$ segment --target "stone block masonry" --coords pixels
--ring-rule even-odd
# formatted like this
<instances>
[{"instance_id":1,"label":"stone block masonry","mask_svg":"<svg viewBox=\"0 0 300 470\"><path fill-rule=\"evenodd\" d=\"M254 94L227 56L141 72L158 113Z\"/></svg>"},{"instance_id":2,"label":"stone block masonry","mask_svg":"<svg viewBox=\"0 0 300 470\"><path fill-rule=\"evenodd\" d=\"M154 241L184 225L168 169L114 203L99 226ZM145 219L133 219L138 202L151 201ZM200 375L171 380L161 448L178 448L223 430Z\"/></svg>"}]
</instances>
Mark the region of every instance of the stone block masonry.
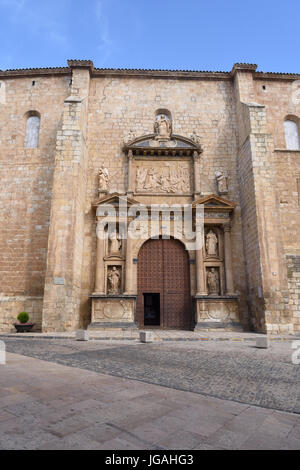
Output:
<instances>
[{"instance_id":1,"label":"stone block masonry","mask_svg":"<svg viewBox=\"0 0 300 470\"><path fill-rule=\"evenodd\" d=\"M0 71L0 332L13 331L13 323L20 310L28 311L38 330L50 332L86 328L91 323L92 307L91 296L95 288L96 269L102 266L104 280L104 264L116 262L107 260L107 247L103 247L102 259L97 261L95 201L99 199L98 172L103 165L109 174L107 196L128 194L142 204L169 203L187 204L210 195L219 195L215 172L221 172L226 181L226 199L231 203L230 238L231 252L222 275L224 259L219 255L216 265L220 271L223 292L232 291L238 305L236 316L242 328L271 333L291 333L300 329L299 283L300 229L300 151L286 148L284 125L286 119L300 123L300 103L294 99L295 84L300 75L257 72L254 64L235 64L231 72L200 72L117 70L96 69L91 61L71 60L65 68ZM202 149L196 163L178 160L174 167L187 173L190 186L184 193L158 194L136 191L134 160L129 160L124 149L124 139L132 132L136 138L152 135L156 113L166 114L172 121L172 135L190 139L192 135L198 139ZM117 265L123 274L122 286L130 283L130 295L137 296L138 248L124 243ZM27 119L31 116L40 116L38 147L30 148L34 140L25 141ZM195 300L200 269L199 261L203 254L189 256L197 265L190 264L190 300ZM210 226L222 233L220 219L210 219ZM151 154L148 163L138 162L151 172ZM164 172L173 167L165 156ZM205 294L206 288L203 272L201 282ZM130 316L136 315L133 305Z\"/></svg>"}]
</instances>

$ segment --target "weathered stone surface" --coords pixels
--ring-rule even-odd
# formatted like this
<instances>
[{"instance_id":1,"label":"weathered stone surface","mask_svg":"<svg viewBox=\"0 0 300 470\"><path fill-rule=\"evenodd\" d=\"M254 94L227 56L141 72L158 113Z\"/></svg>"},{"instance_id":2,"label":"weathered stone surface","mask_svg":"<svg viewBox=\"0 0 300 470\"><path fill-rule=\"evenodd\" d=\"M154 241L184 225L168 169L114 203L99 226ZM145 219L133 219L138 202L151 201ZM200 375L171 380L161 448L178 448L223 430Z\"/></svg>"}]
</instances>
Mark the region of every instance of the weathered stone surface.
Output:
<instances>
[{"instance_id":1,"label":"weathered stone surface","mask_svg":"<svg viewBox=\"0 0 300 470\"><path fill-rule=\"evenodd\" d=\"M76 333L76 340L79 341L88 341L89 339L89 331L85 330L77 330Z\"/></svg>"},{"instance_id":2,"label":"weathered stone surface","mask_svg":"<svg viewBox=\"0 0 300 470\"><path fill-rule=\"evenodd\" d=\"M152 342L152 333L147 331L141 331L140 334L140 340L143 344L144 343Z\"/></svg>"},{"instance_id":3,"label":"weathered stone surface","mask_svg":"<svg viewBox=\"0 0 300 470\"><path fill-rule=\"evenodd\" d=\"M238 294L238 310L235 316L245 329L274 333L300 331L299 265L300 247L300 167L299 150L286 149L285 120L296 122L300 115L300 100L295 99L295 83L300 76L257 73L254 64L236 64L231 73L111 71L111 75L95 69L90 61L70 61L65 69L1 72L0 89L1 114L0 199L1 208L0 251L1 288L0 305L0 331L13 331L13 322L20 311L27 310L37 329L50 332L72 330L91 324L92 306L91 295L95 290L96 270L103 269L99 283L102 294L107 294L107 268L115 265L121 274L119 293L137 294L137 260L141 242L123 243L112 260L104 259L108 254L106 246L96 248L96 216L92 206L97 198L115 193L128 194L142 204L170 203L187 204L198 198L219 192L235 205L231 216L230 255L225 253L223 236L214 260L204 260L204 268L217 268L221 295ZM190 265L190 293L192 297L206 289L205 269L201 280L200 256L190 252L190 259L197 262ZM24 148L27 116L41 116L37 148ZM127 150L138 136L148 136L150 154L137 156L124 151L124 136ZM227 221L227 213L212 211L205 216L211 227ZM170 166L170 159L175 147L184 143L189 154L180 153ZM159 144L167 152L152 161L151 152ZM134 306L131 306L130 322L134 322ZM98 268L96 252L103 253ZM215 175L225 178L222 185ZM102 167L104 177L100 180L99 171ZM205 322L213 321L210 314ZM222 317L222 310L214 314Z\"/></svg>"}]
</instances>

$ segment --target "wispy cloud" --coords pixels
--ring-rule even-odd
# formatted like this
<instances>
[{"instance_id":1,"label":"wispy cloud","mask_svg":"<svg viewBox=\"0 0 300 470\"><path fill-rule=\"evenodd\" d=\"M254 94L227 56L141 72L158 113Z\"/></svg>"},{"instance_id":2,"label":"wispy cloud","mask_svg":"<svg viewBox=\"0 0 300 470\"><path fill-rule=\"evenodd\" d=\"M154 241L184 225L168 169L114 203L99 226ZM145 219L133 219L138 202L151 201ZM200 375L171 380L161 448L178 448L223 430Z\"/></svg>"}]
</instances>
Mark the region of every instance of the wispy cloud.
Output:
<instances>
[{"instance_id":1,"label":"wispy cloud","mask_svg":"<svg viewBox=\"0 0 300 470\"><path fill-rule=\"evenodd\" d=\"M55 19L52 14L56 9L49 7L49 4L41 2L37 3L31 0L0 0L0 8L6 9L6 21L12 24L21 26L27 30L31 35L40 35L42 38L47 40L50 44L62 47L66 47L68 42L64 30L63 23ZM65 2L65 0L60 1Z\"/></svg>"},{"instance_id":2,"label":"wispy cloud","mask_svg":"<svg viewBox=\"0 0 300 470\"><path fill-rule=\"evenodd\" d=\"M104 10L105 6L104 0L97 0L96 5L96 15L97 25L99 37L99 43L96 48L101 52L102 55L99 62L103 66L107 60L112 53L113 49L113 42L110 36L109 20L107 15L106 15Z\"/></svg>"}]
</instances>

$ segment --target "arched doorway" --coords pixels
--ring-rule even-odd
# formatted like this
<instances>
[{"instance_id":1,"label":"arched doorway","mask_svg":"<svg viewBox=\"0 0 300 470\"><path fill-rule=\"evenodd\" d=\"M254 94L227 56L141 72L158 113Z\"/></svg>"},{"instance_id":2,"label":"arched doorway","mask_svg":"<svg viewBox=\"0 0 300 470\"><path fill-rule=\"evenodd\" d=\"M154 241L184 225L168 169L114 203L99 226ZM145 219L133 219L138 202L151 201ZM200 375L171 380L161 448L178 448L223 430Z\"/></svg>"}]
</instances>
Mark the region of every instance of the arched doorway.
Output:
<instances>
[{"instance_id":1,"label":"arched doorway","mask_svg":"<svg viewBox=\"0 0 300 470\"><path fill-rule=\"evenodd\" d=\"M138 258L138 283L137 316L138 323L140 327L146 326L153 327L190 329L191 325L191 309L190 286L189 259L188 254L184 246L180 241L173 239L161 239L150 239L143 244L140 250Z\"/></svg>"}]
</instances>

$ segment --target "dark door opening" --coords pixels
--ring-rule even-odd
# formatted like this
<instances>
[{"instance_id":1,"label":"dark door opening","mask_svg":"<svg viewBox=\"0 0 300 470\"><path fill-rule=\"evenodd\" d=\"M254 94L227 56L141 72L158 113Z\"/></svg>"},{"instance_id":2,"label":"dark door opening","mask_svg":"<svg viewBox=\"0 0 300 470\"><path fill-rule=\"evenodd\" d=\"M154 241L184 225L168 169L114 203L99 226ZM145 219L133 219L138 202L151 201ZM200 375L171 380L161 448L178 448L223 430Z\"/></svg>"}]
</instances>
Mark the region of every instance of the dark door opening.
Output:
<instances>
[{"instance_id":1,"label":"dark door opening","mask_svg":"<svg viewBox=\"0 0 300 470\"><path fill-rule=\"evenodd\" d=\"M147 326L160 326L160 294L158 293L144 293L144 325Z\"/></svg>"}]
</instances>

